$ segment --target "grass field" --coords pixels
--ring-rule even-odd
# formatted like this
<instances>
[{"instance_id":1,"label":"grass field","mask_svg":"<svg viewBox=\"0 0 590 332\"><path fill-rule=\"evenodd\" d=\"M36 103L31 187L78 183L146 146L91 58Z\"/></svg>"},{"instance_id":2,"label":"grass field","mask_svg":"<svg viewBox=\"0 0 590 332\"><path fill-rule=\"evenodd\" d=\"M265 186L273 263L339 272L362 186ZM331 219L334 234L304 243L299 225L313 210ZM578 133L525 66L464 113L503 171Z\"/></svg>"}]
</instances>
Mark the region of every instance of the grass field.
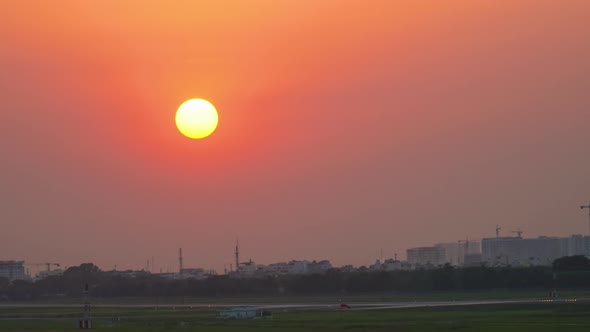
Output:
<instances>
[{"instance_id":1,"label":"grass field","mask_svg":"<svg viewBox=\"0 0 590 332\"><path fill-rule=\"evenodd\" d=\"M433 307L406 309L356 310L316 310L310 311L284 310L274 311L273 320L242 320L224 321L215 318L215 310L206 308L194 309L187 308L175 309L99 308L94 311L95 330L116 331L227 331L414 331L586 331L590 330L590 302L578 302L576 303L545 303L527 304ZM80 315L80 309L62 308L1 308L0 313L0 331L19 331L70 331L77 330L77 320Z\"/></svg>"}]
</instances>

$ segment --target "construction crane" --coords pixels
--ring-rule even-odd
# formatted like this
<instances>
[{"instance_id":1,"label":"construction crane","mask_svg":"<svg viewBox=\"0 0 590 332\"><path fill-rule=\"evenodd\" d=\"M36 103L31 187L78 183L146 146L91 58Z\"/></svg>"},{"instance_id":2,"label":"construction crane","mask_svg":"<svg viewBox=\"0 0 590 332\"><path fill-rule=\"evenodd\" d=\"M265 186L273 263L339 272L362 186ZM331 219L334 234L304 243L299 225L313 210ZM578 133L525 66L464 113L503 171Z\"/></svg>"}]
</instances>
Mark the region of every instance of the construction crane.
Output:
<instances>
[{"instance_id":1,"label":"construction crane","mask_svg":"<svg viewBox=\"0 0 590 332\"><path fill-rule=\"evenodd\" d=\"M590 205L585 205L587 206L580 206L581 209L589 209L589 215L588 213L589 218L588 223L589 221L589 234L590 232Z\"/></svg>"},{"instance_id":2,"label":"construction crane","mask_svg":"<svg viewBox=\"0 0 590 332\"><path fill-rule=\"evenodd\" d=\"M511 233L513 233L517 234L518 239L519 238L522 238L522 234L524 233L519 227L519 229L515 231L511 231Z\"/></svg>"},{"instance_id":3,"label":"construction crane","mask_svg":"<svg viewBox=\"0 0 590 332\"><path fill-rule=\"evenodd\" d=\"M464 244L464 248L466 254L467 253L469 245L469 241L467 237L466 240L458 240L458 243L462 243Z\"/></svg>"},{"instance_id":4,"label":"construction crane","mask_svg":"<svg viewBox=\"0 0 590 332\"><path fill-rule=\"evenodd\" d=\"M495 228L496 232L496 237L499 237L500 231L502 228L498 225L496 225L496 230Z\"/></svg>"},{"instance_id":5,"label":"construction crane","mask_svg":"<svg viewBox=\"0 0 590 332\"><path fill-rule=\"evenodd\" d=\"M458 240L458 243L464 243L464 247L463 260L462 264L465 265L465 261L466 261L465 257L468 255L469 251L469 241L467 236L466 239L467 240Z\"/></svg>"},{"instance_id":6,"label":"construction crane","mask_svg":"<svg viewBox=\"0 0 590 332\"><path fill-rule=\"evenodd\" d=\"M47 262L45 263L28 263L25 265L31 265L39 267L40 266L46 266L46 271L49 272L51 271L51 266L61 267L59 263L53 263Z\"/></svg>"}]
</instances>

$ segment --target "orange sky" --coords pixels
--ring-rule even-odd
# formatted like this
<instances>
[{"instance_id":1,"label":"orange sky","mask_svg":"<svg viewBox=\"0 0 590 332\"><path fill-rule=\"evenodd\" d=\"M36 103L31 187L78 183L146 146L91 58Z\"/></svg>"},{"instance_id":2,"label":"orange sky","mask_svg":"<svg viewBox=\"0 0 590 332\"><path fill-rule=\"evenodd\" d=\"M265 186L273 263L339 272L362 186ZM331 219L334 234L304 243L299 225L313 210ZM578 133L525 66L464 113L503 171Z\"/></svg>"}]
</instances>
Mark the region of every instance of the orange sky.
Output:
<instances>
[{"instance_id":1,"label":"orange sky","mask_svg":"<svg viewBox=\"0 0 590 332\"><path fill-rule=\"evenodd\" d=\"M585 217L577 206L590 200L590 154L586 153L590 136L590 41L590 4L586 1L268 1L22 1L2 5L0 25L0 112L1 129L0 200L0 259L61 262L69 265L91 260L104 268L142 267L147 257L155 256L156 268L175 269L177 247L183 246L187 264L220 269L231 262L232 241L239 235L244 257L263 263L293 259L330 259L336 264L369 264L382 247L388 257L411 246L493 235L496 223L508 230L522 228L527 236L586 233ZM174 126L174 113L182 101L195 97L209 99L221 113L218 130L207 140L193 141L181 136Z\"/></svg>"}]
</instances>

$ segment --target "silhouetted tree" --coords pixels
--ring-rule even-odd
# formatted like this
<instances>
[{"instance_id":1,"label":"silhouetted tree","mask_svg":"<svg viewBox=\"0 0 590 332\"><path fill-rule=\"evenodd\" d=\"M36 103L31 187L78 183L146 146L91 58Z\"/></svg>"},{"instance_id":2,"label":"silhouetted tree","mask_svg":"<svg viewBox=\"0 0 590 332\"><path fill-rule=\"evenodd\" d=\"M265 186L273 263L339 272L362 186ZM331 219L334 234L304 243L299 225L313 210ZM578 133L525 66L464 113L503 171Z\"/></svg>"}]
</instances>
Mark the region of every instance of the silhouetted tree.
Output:
<instances>
[{"instance_id":1,"label":"silhouetted tree","mask_svg":"<svg viewBox=\"0 0 590 332\"><path fill-rule=\"evenodd\" d=\"M458 268L447 265L436 269L408 271L372 271L365 268L350 272L343 272L334 269L322 274L268 276L257 278L233 278L223 275L210 277L204 280L170 280L156 274L138 272L127 274L112 271L104 272L93 264L87 263L67 269L62 276L51 276L37 282L19 281L10 282L6 279L0 279L0 300L33 300L41 298L62 297L81 298L85 283L89 284L91 297L149 297L153 298L171 296L177 297L190 296L224 297L235 296L262 296L316 294L331 294L337 296L344 294L388 292L414 292L464 290L543 288L552 287L554 270L550 267L478 267ZM557 276L557 288L590 287L590 262L584 257L570 257L557 260L554 265Z\"/></svg>"},{"instance_id":2,"label":"silhouetted tree","mask_svg":"<svg viewBox=\"0 0 590 332\"><path fill-rule=\"evenodd\" d=\"M553 264L553 269L556 271L590 271L590 259L582 255L563 257L555 260Z\"/></svg>"}]
</instances>

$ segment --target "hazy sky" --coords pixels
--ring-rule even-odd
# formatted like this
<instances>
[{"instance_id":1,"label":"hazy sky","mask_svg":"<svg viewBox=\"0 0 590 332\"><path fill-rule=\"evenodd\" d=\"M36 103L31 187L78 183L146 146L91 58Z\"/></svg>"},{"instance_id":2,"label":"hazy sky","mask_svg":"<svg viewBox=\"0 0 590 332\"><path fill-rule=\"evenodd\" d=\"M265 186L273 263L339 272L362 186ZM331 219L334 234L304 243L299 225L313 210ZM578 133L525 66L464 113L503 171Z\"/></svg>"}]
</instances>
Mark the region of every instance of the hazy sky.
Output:
<instances>
[{"instance_id":1,"label":"hazy sky","mask_svg":"<svg viewBox=\"0 0 590 332\"><path fill-rule=\"evenodd\" d=\"M389 1L300 0L286 1L56 1L3 1L0 14L0 259L24 259L30 262L58 262L69 265L92 261L104 268L140 268L154 255L156 269L177 269L177 248L183 246L186 266L229 268L235 239L239 235L243 259L263 263L296 259L329 259L336 264L371 264L381 248L389 258L397 251L403 258L407 247L493 235L496 223L503 227L503 235L520 227L526 236L588 234L587 215L578 206L590 203L590 1ZM176 109L184 100L195 97L209 99L221 113L218 130L208 139L197 141L182 137L173 123Z\"/></svg>"}]
</instances>

